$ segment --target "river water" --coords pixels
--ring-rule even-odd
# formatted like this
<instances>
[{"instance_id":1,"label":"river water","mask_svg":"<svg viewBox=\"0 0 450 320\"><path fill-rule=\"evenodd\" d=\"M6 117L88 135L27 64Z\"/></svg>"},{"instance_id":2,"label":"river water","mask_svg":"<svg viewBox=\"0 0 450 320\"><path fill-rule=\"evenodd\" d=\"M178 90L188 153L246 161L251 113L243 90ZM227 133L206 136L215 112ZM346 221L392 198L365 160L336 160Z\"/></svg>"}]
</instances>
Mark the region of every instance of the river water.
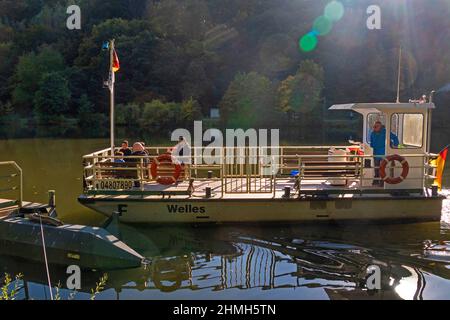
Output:
<instances>
[{"instance_id":1,"label":"river water","mask_svg":"<svg viewBox=\"0 0 450 320\"><path fill-rule=\"evenodd\" d=\"M109 271L105 289L96 299L450 299L450 201L446 200L441 221L432 223L392 224L257 226L215 226L211 227L173 226L158 227L121 225L121 234L127 243L152 261L151 267L126 270ZM79 205L76 200L82 189L81 156L109 145L105 139L41 139L0 140L0 161L9 160L17 161L24 171L25 183L24 193L26 201L47 202L47 190L55 189L59 217L66 223L101 225L105 217ZM24 275L24 288L19 293L19 298L45 299L49 297L44 264L0 256L0 272ZM103 271L83 272L82 277L82 289L76 292L64 289L67 276L64 269L50 265L52 285L61 284L62 299L87 299ZM363 289L368 265L380 266L382 289L374 292ZM450 180L447 172L445 183L448 189Z\"/></svg>"}]
</instances>

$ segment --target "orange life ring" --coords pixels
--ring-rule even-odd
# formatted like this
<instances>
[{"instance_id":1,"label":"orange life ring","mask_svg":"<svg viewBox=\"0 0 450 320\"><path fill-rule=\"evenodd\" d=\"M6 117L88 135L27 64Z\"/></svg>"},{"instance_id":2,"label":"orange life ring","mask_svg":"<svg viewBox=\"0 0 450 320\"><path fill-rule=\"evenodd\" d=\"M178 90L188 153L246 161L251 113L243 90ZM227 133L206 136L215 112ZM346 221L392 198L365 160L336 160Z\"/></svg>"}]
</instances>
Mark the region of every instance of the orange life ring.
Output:
<instances>
[{"instance_id":1,"label":"orange life ring","mask_svg":"<svg viewBox=\"0 0 450 320\"><path fill-rule=\"evenodd\" d=\"M399 155L390 155L392 156L388 156L384 159L382 161L380 165L380 176L386 183L391 184L398 184L404 181L408 175L409 171L409 165L405 158ZM398 177L387 177L386 170L387 164L392 161L397 161L401 163L402 167L402 172L400 176Z\"/></svg>"},{"instance_id":2,"label":"orange life ring","mask_svg":"<svg viewBox=\"0 0 450 320\"><path fill-rule=\"evenodd\" d=\"M170 185L176 183L181 173L183 167L179 164L173 162L171 154L166 153L161 155L160 155L155 159L153 161L150 169L152 177L160 184L165 185ZM167 168L171 166L173 169L170 176L168 175ZM163 171L165 172L160 172L163 167L167 169Z\"/></svg>"}]
</instances>

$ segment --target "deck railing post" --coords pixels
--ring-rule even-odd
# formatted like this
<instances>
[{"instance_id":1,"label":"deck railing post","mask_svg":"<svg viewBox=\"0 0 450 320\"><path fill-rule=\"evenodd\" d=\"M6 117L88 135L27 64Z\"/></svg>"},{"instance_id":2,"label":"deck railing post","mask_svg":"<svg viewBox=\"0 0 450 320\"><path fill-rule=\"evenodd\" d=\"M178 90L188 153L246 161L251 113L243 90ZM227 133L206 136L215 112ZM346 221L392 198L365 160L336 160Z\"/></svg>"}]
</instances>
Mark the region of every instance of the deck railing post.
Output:
<instances>
[{"instance_id":1,"label":"deck railing post","mask_svg":"<svg viewBox=\"0 0 450 320\"><path fill-rule=\"evenodd\" d=\"M304 165L302 161L302 156L298 157L299 165L299 173L298 177L299 177L298 183L298 187L299 195L300 197L301 185L304 172Z\"/></svg>"},{"instance_id":2,"label":"deck railing post","mask_svg":"<svg viewBox=\"0 0 450 320\"><path fill-rule=\"evenodd\" d=\"M250 151L250 147L245 147L244 150L243 160L245 168L246 174L246 191L247 193L251 192L251 175L250 156L251 152Z\"/></svg>"},{"instance_id":3,"label":"deck railing post","mask_svg":"<svg viewBox=\"0 0 450 320\"><path fill-rule=\"evenodd\" d=\"M93 189L97 189L96 187L97 183L96 185L97 175L97 168L96 168L98 160L97 158L93 158Z\"/></svg>"},{"instance_id":4,"label":"deck railing post","mask_svg":"<svg viewBox=\"0 0 450 320\"><path fill-rule=\"evenodd\" d=\"M0 162L0 165L11 166L15 169L16 173L10 175L7 177L13 177L17 176L19 177L18 188L19 193L18 195L17 204L19 208L21 208L23 204L23 172L20 166L14 161L8 161L6 162ZM16 190L16 186L14 186L10 189L6 189L5 191L9 191Z\"/></svg>"},{"instance_id":5,"label":"deck railing post","mask_svg":"<svg viewBox=\"0 0 450 320\"><path fill-rule=\"evenodd\" d=\"M221 164L220 173L221 189L221 196L223 199L224 193L224 184L223 169L223 163Z\"/></svg>"},{"instance_id":6,"label":"deck railing post","mask_svg":"<svg viewBox=\"0 0 450 320\"><path fill-rule=\"evenodd\" d=\"M422 190L424 190L426 186L426 174L425 163L429 163L427 161L428 158L426 154L422 157Z\"/></svg>"},{"instance_id":7,"label":"deck railing post","mask_svg":"<svg viewBox=\"0 0 450 320\"><path fill-rule=\"evenodd\" d=\"M364 160L364 156L358 156L360 160L359 162L359 166L358 171L357 171L360 177L360 182L359 188L362 189L363 187L363 176Z\"/></svg>"},{"instance_id":8,"label":"deck railing post","mask_svg":"<svg viewBox=\"0 0 450 320\"><path fill-rule=\"evenodd\" d=\"M195 176L198 177L198 173L197 164L198 166L197 157L197 147L192 148L194 149L194 162L195 172Z\"/></svg>"},{"instance_id":9,"label":"deck railing post","mask_svg":"<svg viewBox=\"0 0 450 320\"><path fill-rule=\"evenodd\" d=\"M19 172L19 199L18 204L19 208L22 208L23 204L23 173L21 167L18 166L17 163L14 162L15 167L16 167Z\"/></svg>"},{"instance_id":10,"label":"deck railing post","mask_svg":"<svg viewBox=\"0 0 450 320\"><path fill-rule=\"evenodd\" d=\"M273 198L277 197L276 196L276 176L273 171L271 175L272 176L273 184Z\"/></svg>"},{"instance_id":11,"label":"deck railing post","mask_svg":"<svg viewBox=\"0 0 450 320\"><path fill-rule=\"evenodd\" d=\"M143 191L144 191L144 174L143 170L144 164L143 158L140 159L140 164L139 173L140 171L139 178L140 190Z\"/></svg>"}]
</instances>

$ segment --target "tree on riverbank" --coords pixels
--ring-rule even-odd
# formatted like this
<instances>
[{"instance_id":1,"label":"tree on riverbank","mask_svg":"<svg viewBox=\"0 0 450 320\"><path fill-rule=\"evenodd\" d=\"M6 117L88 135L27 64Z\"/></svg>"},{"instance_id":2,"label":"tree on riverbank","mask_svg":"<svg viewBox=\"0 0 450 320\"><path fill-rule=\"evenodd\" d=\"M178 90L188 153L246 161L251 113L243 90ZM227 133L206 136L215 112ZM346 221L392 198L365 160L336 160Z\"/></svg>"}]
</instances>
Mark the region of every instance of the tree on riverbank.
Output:
<instances>
[{"instance_id":1,"label":"tree on riverbank","mask_svg":"<svg viewBox=\"0 0 450 320\"><path fill-rule=\"evenodd\" d=\"M297 125L300 130L300 137L304 138L307 130L312 127L317 129L321 127L321 118L323 117L322 106L322 92L324 88L324 72L321 66L310 60L305 60L300 65L298 70L295 75L291 75L281 82L277 90L278 96L278 101L277 108L284 113L288 127Z\"/></svg>"},{"instance_id":2,"label":"tree on riverbank","mask_svg":"<svg viewBox=\"0 0 450 320\"><path fill-rule=\"evenodd\" d=\"M25 54L19 58L14 77L15 87L12 93L12 102L18 109L17 111L29 112L33 107L36 97L36 93L40 90L46 90L42 87L49 81L48 74L55 72L61 72L65 69L64 60L61 54L55 50L49 47L45 47L37 54L33 52ZM46 82L43 81L46 76Z\"/></svg>"},{"instance_id":3,"label":"tree on riverbank","mask_svg":"<svg viewBox=\"0 0 450 320\"><path fill-rule=\"evenodd\" d=\"M67 79L70 99L58 112L61 117L80 119L87 111L79 113L81 97L86 94L92 114L108 116L108 93L102 84L108 77L108 52L100 50L104 41L115 37L122 68L117 74L116 101L118 105L131 106L129 118L137 123L136 114L142 115L144 105L161 102L180 105L192 98L205 116L212 107L222 106L222 123L246 126L271 125L284 112L303 119L307 124L315 121L316 112L300 112L324 100L328 104L352 101L395 100L396 53L401 43L404 49L404 65L401 98L403 102L450 83L448 56L450 33L442 31L450 29L450 7L445 0L435 0L431 11L427 1L410 0L407 4L384 0L379 3L383 12L383 30L369 30L366 26L366 9L373 1L342 1L344 8L342 19L333 23L329 32L316 33L314 22L331 0L309 1L282 0L278 1L156 0L77 0L82 12L82 30L67 30L67 0L0 0L0 106L8 106L16 118L30 118L32 109L48 114L57 107L50 104L48 111L35 95L43 95L42 80L47 73L57 72ZM297 72L298 67L304 60L310 60L323 69L322 82L311 76ZM305 34L318 35L316 45L310 51L299 47L299 41ZM187 127L193 116L181 116L182 126ZM244 115L232 120L234 110L242 111ZM1 119L13 119L0 113ZM449 122L450 114L442 113ZM408 5L408 10L398 10Z\"/></svg>"},{"instance_id":4,"label":"tree on riverbank","mask_svg":"<svg viewBox=\"0 0 450 320\"><path fill-rule=\"evenodd\" d=\"M68 86L68 82L64 75L59 72L51 72L44 75L40 83L40 88L36 93L34 99L35 112L40 122L45 124L50 123L54 123L58 124L61 118L61 115L65 114L68 110L68 103L71 95Z\"/></svg>"},{"instance_id":5,"label":"tree on riverbank","mask_svg":"<svg viewBox=\"0 0 450 320\"><path fill-rule=\"evenodd\" d=\"M222 119L224 126L231 128L239 128L262 127L275 119L269 115L274 115L275 88L272 82L266 77L254 72L237 74L233 81L230 84L226 92L219 105Z\"/></svg>"}]
</instances>

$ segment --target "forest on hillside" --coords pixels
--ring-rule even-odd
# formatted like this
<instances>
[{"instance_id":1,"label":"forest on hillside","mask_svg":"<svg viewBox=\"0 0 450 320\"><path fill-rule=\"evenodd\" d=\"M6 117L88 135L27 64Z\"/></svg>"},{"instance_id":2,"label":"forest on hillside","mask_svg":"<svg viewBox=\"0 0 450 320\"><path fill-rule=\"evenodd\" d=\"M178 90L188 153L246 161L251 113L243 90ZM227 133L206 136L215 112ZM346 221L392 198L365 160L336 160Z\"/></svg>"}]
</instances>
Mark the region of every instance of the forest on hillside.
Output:
<instances>
[{"instance_id":1,"label":"forest on hillside","mask_svg":"<svg viewBox=\"0 0 450 320\"><path fill-rule=\"evenodd\" d=\"M449 96L445 87L450 81L450 3L446 0L357 0L80 0L0 0L0 122L3 129L17 126L54 125L62 127L99 128L108 124L109 93L102 83L108 78L109 56L101 44L114 38L121 68L116 75L117 125L165 135L174 128L191 126L194 120L208 119L211 108L220 108L220 119L208 123L212 126L299 128L293 133L300 137L316 134L325 124L324 119L343 116L328 114L325 110L333 103L396 101L398 49L403 48L401 95L403 102L437 89L435 125L445 131L449 119ZM69 30L66 25L68 17L67 7L74 4L81 8L81 30ZM367 27L368 7L374 4L381 8L381 29L372 30Z\"/></svg>"}]
</instances>

